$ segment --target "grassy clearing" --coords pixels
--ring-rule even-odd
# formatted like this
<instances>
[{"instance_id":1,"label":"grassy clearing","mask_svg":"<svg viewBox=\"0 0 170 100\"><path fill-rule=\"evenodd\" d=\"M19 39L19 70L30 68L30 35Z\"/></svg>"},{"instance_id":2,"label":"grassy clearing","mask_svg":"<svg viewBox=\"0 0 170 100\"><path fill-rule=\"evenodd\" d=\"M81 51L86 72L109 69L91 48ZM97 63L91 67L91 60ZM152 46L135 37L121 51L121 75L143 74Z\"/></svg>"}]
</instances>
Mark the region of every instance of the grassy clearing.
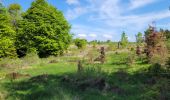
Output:
<instances>
[{"instance_id":1,"label":"grassy clearing","mask_svg":"<svg viewBox=\"0 0 170 100\"><path fill-rule=\"evenodd\" d=\"M112 52L107 53L106 57L106 61L104 65L98 64L89 64L87 58L83 57L85 60L84 65L83 63L84 71L81 73L77 73L77 61L83 58L75 55L82 54L80 52L71 56L56 57L52 57L45 59L41 59L39 62L41 63L35 63L27 68L19 68L15 71L19 73L25 74L29 74L31 77L22 77L15 80L11 81L7 78L0 80L0 98L3 100L168 100L170 96L170 86L170 82L169 77L166 77L158 75L152 75L148 69L150 65L144 63L137 58L136 57L134 63L129 66L127 63L129 54L129 52L118 52L120 53ZM0 74L5 75L11 71L5 69L1 69ZM93 54L98 53L94 49ZM104 86L103 82L104 80Z\"/></svg>"}]
</instances>

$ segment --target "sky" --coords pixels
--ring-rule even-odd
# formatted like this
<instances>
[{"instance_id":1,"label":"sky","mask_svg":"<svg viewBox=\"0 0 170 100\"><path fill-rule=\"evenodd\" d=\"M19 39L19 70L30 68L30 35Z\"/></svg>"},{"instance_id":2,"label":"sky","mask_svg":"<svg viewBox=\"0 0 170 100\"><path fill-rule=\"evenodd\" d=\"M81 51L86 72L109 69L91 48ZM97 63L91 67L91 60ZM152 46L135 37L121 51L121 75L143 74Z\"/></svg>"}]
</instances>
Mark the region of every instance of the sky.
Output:
<instances>
[{"instance_id":1,"label":"sky","mask_svg":"<svg viewBox=\"0 0 170 100\"><path fill-rule=\"evenodd\" d=\"M121 33L124 31L127 35L129 41L135 41L135 35L139 32L145 33L144 32L149 26L150 25L156 26L157 28L170 29L170 0L47 0L47 1L58 9L62 11L65 17L69 22L72 26L71 33L74 33L74 37L77 38L84 38L90 41L93 40L99 40L104 41L106 40L119 41L121 37ZM7 6L12 3L18 3L22 6L23 10L24 11L25 11L31 6L31 2L35 1L33 0L0 0L6 6Z\"/></svg>"}]
</instances>

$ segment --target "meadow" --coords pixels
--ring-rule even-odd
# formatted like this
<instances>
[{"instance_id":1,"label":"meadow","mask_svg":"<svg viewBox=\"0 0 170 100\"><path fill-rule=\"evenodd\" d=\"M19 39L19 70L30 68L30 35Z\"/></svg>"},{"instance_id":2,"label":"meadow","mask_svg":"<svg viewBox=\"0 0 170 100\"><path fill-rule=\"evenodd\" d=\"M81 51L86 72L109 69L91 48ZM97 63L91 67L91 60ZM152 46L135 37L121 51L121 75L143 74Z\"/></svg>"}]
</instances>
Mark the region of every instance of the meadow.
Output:
<instances>
[{"instance_id":1,"label":"meadow","mask_svg":"<svg viewBox=\"0 0 170 100\"><path fill-rule=\"evenodd\" d=\"M170 96L170 80L168 75L163 75L164 71L163 70L156 73L154 71L154 67L152 65L145 62L135 55L132 57L133 63L129 64L129 56L135 54L135 52L127 49L116 50L108 49L106 47L106 59L104 64L100 64L99 62L89 62L90 57L96 58L100 54L99 51L101 46L107 47L105 43L105 45L99 45L95 48L90 46L83 50L74 48L74 47L69 49L69 52L64 55L59 57L39 58L35 54L29 55L24 58L12 61L12 59L5 59L9 62L10 61L12 62L10 63L3 63L6 61L0 61L1 67L0 73L1 77L0 84L0 99L3 100L168 100ZM78 73L78 69L77 65L79 60L82 60L83 71ZM15 72L17 74L15 80L11 74ZM91 54L89 57L89 53L93 54L93 57ZM18 64L11 63L13 62L15 62ZM6 65L8 67L2 67Z\"/></svg>"},{"instance_id":2,"label":"meadow","mask_svg":"<svg viewBox=\"0 0 170 100\"><path fill-rule=\"evenodd\" d=\"M169 3L160 4L161 0L156 0L158 5L154 4L152 8L164 6L165 11L163 10L154 13L151 9L143 9L146 14L141 14L138 12L138 8L142 8L149 4L154 3L154 0L145 0L141 1L137 0L130 0L124 3L123 0L72 0L29 0L25 2L21 0L0 0L0 100L170 100L170 30L167 28L163 28L163 23L168 28L168 24L169 13L164 5ZM156 27L154 19L157 19L160 27ZM75 17L75 21L71 21L71 19ZM137 12L141 15L136 15ZM68 17L66 13L70 14ZM98 14L93 16L94 15L91 13Z\"/></svg>"}]
</instances>

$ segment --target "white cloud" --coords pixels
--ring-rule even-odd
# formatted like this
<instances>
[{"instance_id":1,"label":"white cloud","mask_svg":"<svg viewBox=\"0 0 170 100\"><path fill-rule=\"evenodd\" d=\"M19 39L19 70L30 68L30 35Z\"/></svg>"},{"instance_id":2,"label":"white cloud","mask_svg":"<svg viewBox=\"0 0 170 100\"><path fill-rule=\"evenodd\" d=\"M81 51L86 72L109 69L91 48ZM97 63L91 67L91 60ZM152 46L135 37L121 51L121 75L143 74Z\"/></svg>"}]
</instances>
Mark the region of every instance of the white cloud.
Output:
<instances>
[{"instance_id":1,"label":"white cloud","mask_svg":"<svg viewBox=\"0 0 170 100\"><path fill-rule=\"evenodd\" d=\"M103 37L106 39L112 39L113 38L112 35L108 34L103 34Z\"/></svg>"},{"instance_id":2,"label":"white cloud","mask_svg":"<svg viewBox=\"0 0 170 100\"><path fill-rule=\"evenodd\" d=\"M66 13L66 17L68 20L72 20L77 18L81 16L83 14L87 12L87 9L86 9L82 7L77 7L71 10L70 8Z\"/></svg>"},{"instance_id":3,"label":"white cloud","mask_svg":"<svg viewBox=\"0 0 170 100\"><path fill-rule=\"evenodd\" d=\"M90 41L95 39L96 40L106 40L111 39L109 38L115 36L116 37L114 33L117 33L113 31L116 31L112 29L110 29L106 30L102 28L96 28L83 25L78 24L74 24L72 27L72 30L71 31L76 34L78 34L74 36L77 37L81 37L85 38ZM82 33L85 33L85 35L82 35ZM115 41L117 41L115 37L114 40ZM102 35L105 34L104 36ZM109 35L106 35L107 34Z\"/></svg>"},{"instance_id":4,"label":"white cloud","mask_svg":"<svg viewBox=\"0 0 170 100\"><path fill-rule=\"evenodd\" d=\"M77 0L66 0L66 3L70 5L78 5L79 3L79 1Z\"/></svg>"},{"instance_id":5,"label":"white cloud","mask_svg":"<svg viewBox=\"0 0 170 100\"><path fill-rule=\"evenodd\" d=\"M130 10L134 9L145 6L152 3L158 1L156 0L130 0L130 8L128 9L132 9Z\"/></svg>"},{"instance_id":6,"label":"white cloud","mask_svg":"<svg viewBox=\"0 0 170 100\"><path fill-rule=\"evenodd\" d=\"M78 34L77 37L80 38L86 38L88 36L85 34Z\"/></svg>"},{"instance_id":7,"label":"white cloud","mask_svg":"<svg viewBox=\"0 0 170 100\"><path fill-rule=\"evenodd\" d=\"M90 37L95 37L95 35L93 36L90 35L91 33L96 34L98 39L102 39L104 38L102 37L115 39L115 36L116 35L120 35L122 31L126 30L125 31L132 35L131 37L137 33L137 32L142 31L147 27L149 26L147 25L153 22L151 21L158 21L166 18L170 18L170 14L168 10L160 10L153 12L144 13L140 13L136 14L131 11L139 8L147 6L160 0L131 0L126 4L121 0L85 0L89 3L88 4L81 6L80 5L75 7L74 9L69 9L66 14L68 19L71 20L77 19L78 18L84 15L88 15L84 17L88 20L84 20L90 23L88 24L94 23L98 25L102 25L102 27L95 26L91 27L91 25L87 26L87 25L80 24L80 27L74 25L72 31L74 31L76 34L83 33L87 34L87 38ZM130 40L134 39L135 38L131 38ZM116 38L120 38L118 37L116 37ZM123 9L126 8L128 9ZM116 33L118 34L114 34L115 33ZM101 35L104 34L106 35Z\"/></svg>"},{"instance_id":8,"label":"white cloud","mask_svg":"<svg viewBox=\"0 0 170 100\"><path fill-rule=\"evenodd\" d=\"M92 33L92 34L87 35L92 38L96 38L97 36L97 35Z\"/></svg>"}]
</instances>

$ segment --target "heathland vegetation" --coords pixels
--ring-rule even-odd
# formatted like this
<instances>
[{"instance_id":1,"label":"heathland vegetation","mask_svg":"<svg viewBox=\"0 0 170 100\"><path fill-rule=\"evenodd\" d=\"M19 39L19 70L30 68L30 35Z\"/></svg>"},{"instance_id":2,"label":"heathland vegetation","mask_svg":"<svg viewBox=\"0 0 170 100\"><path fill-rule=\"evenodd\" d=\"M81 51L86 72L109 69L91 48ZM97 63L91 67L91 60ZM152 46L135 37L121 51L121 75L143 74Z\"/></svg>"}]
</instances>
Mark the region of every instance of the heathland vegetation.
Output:
<instances>
[{"instance_id":1,"label":"heathland vegetation","mask_svg":"<svg viewBox=\"0 0 170 100\"><path fill-rule=\"evenodd\" d=\"M74 39L72 34L70 32L71 26L68 21L64 18L63 13L51 5L45 0L35 0L27 11L22 12L22 7L18 4L12 4L6 7L0 4L0 100L169 100L170 98L170 30L159 29L153 26L149 26L147 30L142 34L140 31L136 36L136 42L129 42L125 32L122 33L121 38L119 42L112 42L111 40L105 41L97 41L99 40L90 41L78 38Z\"/></svg>"}]
</instances>

